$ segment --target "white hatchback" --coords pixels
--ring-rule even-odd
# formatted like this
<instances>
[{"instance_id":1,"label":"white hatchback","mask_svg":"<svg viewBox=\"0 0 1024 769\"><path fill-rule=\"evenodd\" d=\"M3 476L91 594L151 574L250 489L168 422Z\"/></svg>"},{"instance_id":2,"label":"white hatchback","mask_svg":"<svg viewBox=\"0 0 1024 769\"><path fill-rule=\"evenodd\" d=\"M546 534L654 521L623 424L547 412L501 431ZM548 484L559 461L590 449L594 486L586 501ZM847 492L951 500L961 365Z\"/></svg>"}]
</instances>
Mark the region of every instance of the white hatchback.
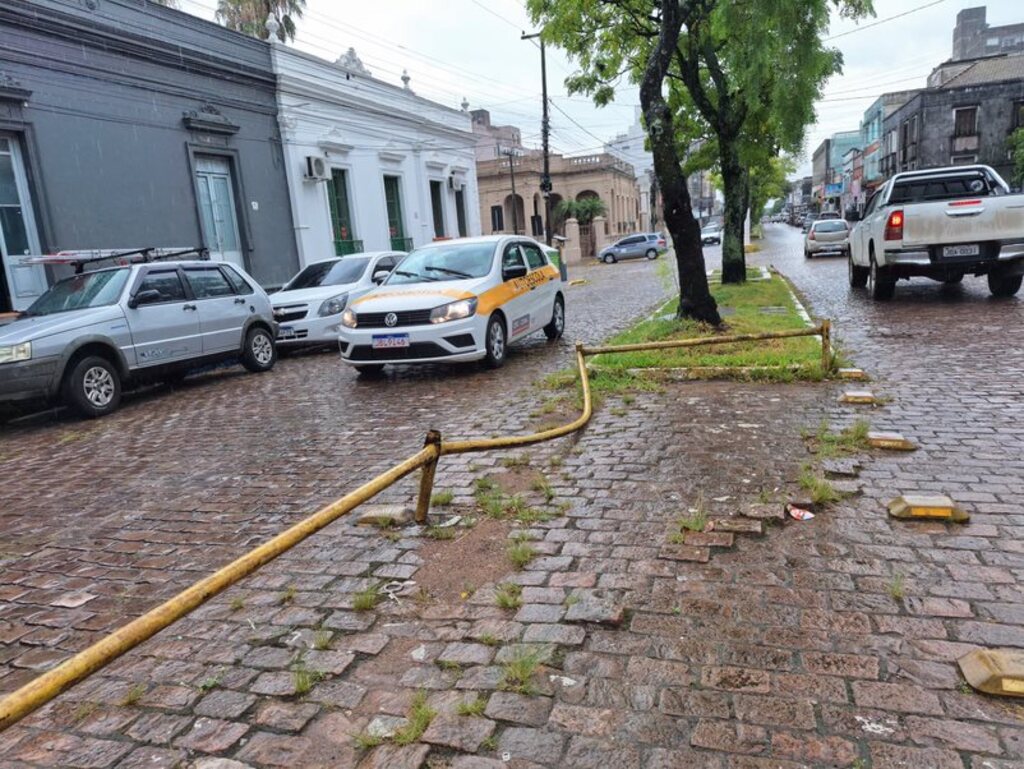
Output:
<instances>
[{"instance_id":1,"label":"white hatchback","mask_svg":"<svg viewBox=\"0 0 1024 769\"><path fill-rule=\"evenodd\" d=\"M314 262L306 266L279 291L270 296L273 307L274 319L279 325L277 340L279 346L290 347L310 345L333 345L337 343L341 314L349 304L379 285L404 257L404 252L368 252Z\"/></svg>"},{"instance_id":2,"label":"white hatchback","mask_svg":"<svg viewBox=\"0 0 1024 769\"><path fill-rule=\"evenodd\" d=\"M438 242L413 250L382 285L349 304L342 316L339 342L343 359L363 373L379 372L384 364L485 360L490 367L500 367L506 359L508 344L541 331L551 340L561 337L565 324L565 302L558 269L551 264L542 245L528 237L488 236Z\"/></svg>"}]
</instances>

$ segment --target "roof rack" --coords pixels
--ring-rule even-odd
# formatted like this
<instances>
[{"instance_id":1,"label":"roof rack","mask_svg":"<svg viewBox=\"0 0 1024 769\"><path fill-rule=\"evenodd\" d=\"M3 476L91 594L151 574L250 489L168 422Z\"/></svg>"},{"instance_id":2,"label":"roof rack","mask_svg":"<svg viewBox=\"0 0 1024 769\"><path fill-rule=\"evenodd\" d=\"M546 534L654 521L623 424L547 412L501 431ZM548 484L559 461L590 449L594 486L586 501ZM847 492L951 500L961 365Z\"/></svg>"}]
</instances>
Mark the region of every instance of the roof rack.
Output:
<instances>
[{"instance_id":1,"label":"roof rack","mask_svg":"<svg viewBox=\"0 0 1024 769\"><path fill-rule=\"evenodd\" d=\"M33 264L74 265L76 274L81 274L87 265L108 261L112 261L117 265L123 265L181 258L191 255L200 260L210 260L208 247L168 247L164 248L150 247L130 249L97 249L60 251L54 254L26 257L21 263Z\"/></svg>"}]
</instances>

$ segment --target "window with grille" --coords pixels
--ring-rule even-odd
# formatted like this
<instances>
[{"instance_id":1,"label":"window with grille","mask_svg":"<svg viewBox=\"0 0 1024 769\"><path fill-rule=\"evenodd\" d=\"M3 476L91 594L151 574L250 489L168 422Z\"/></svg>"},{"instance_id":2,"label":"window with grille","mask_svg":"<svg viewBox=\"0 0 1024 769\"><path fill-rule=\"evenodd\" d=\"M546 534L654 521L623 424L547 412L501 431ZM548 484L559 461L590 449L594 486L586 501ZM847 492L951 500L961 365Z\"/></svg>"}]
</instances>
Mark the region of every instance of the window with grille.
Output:
<instances>
[{"instance_id":1,"label":"window with grille","mask_svg":"<svg viewBox=\"0 0 1024 769\"><path fill-rule=\"evenodd\" d=\"M977 107L966 107L954 109L955 133L955 137L965 137L977 135Z\"/></svg>"}]
</instances>

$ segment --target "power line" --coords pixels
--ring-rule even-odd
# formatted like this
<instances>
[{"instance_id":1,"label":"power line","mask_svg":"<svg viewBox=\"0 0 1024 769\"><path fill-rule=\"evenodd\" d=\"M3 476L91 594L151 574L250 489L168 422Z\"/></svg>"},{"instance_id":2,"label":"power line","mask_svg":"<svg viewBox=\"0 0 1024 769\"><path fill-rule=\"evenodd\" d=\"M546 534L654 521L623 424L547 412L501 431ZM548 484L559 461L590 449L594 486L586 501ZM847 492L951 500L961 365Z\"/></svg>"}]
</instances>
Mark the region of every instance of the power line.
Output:
<instances>
[{"instance_id":1,"label":"power line","mask_svg":"<svg viewBox=\"0 0 1024 769\"><path fill-rule=\"evenodd\" d=\"M822 39L824 43L834 40L862 31L875 27L893 20L899 19L922 10L938 5L947 0L932 0L934 1L911 9L904 12L857 27L851 30Z\"/></svg>"}]
</instances>

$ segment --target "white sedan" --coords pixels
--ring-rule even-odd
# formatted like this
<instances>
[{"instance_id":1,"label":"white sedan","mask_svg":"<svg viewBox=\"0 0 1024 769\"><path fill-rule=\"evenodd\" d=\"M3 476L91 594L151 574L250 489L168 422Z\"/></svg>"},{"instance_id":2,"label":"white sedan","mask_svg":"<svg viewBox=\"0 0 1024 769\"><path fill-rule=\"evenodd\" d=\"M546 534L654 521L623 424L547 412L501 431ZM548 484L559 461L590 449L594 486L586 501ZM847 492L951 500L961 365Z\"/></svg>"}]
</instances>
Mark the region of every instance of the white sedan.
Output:
<instances>
[{"instance_id":1,"label":"white sedan","mask_svg":"<svg viewBox=\"0 0 1024 769\"><path fill-rule=\"evenodd\" d=\"M380 284L405 256L404 252L368 252L314 262L306 266L279 291L270 296L275 321L279 324L277 341L280 346L287 347L322 345L333 345L337 343L341 315L348 305Z\"/></svg>"},{"instance_id":2,"label":"white sedan","mask_svg":"<svg viewBox=\"0 0 1024 769\"><path fill-rule=\"evenodd\" d=\"M558 269L551 264L542 245L527 237L487 236L434 243L412 251L382 285L351 303L342 316L339 343L343 359L362 373L378 373L385 364L484 360L490 367L499 367L505 362L508 344L541 331L551 340L561 337L565 324L565 301Z\"/></svg>"}]
</instances>

